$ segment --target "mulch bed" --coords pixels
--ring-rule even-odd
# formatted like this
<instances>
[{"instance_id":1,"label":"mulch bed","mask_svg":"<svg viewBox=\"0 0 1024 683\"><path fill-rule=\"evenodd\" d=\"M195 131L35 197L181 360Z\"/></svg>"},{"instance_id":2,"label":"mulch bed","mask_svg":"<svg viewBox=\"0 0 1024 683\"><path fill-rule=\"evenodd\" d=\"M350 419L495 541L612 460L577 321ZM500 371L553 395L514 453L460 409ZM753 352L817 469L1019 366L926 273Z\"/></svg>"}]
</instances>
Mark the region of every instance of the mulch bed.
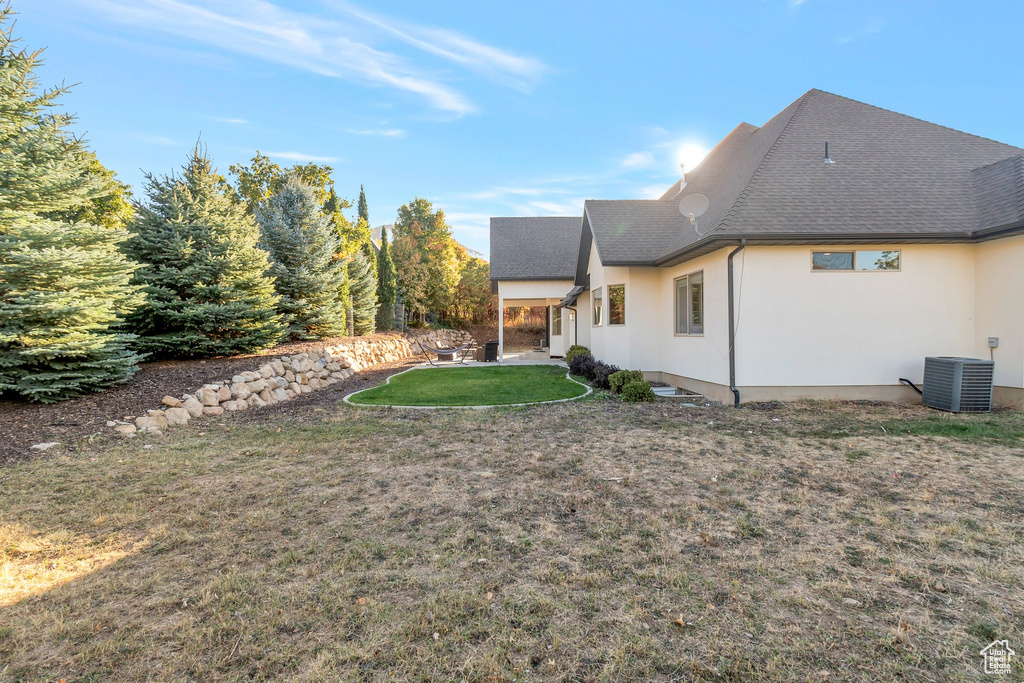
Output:
<instances>
[{"instance_id":1,"label":"mulch bed","mask_svg":"<svg viewBox=\"0 0 1024 683\"><path fill-rule=\"evenodd\" d=\"M112 431L105 422L141 415L148 409L159 408L163 397L167 395L178 397L199 388L204 383L227 379L240 372L257 368L264 357L301 353L343 341L329 339L285 344L257 354L196 360L172 360L143 363L136 374L126 383L103 392L55 404L42 404L0 400L0 466L37 456L29 447L41 442L60 442L66 451L79 450L82 442L96 435L111 437ZM377 384L400 368L415 363L413 359L369 369L321 390L302 395L286 403L235 414L226 419L255 421L269 415L286 414L315 405L332 406L348 393Z\"/></svg>"}]
</instances>

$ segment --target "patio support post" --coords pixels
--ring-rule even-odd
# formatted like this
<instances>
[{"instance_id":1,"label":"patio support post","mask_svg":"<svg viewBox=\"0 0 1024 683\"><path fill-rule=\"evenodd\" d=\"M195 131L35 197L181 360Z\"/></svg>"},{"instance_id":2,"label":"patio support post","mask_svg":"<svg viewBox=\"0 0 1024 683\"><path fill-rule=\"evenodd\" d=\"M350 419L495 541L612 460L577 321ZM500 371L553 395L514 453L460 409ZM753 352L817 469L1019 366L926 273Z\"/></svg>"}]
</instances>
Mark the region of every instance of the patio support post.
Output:
<instances>
[{"instance_id":1,"label":"patio support post","mask_svg":"<svg viewBox=\"0 0 1024 683\"><path fill-rule=\"evenodd\" d=\"M499 316L498 339L498 363L503 362L503 341L504 333L503 335L504 321L504 300L499 290L498 299L498 312Z\"/></svg>"}]
</instances>

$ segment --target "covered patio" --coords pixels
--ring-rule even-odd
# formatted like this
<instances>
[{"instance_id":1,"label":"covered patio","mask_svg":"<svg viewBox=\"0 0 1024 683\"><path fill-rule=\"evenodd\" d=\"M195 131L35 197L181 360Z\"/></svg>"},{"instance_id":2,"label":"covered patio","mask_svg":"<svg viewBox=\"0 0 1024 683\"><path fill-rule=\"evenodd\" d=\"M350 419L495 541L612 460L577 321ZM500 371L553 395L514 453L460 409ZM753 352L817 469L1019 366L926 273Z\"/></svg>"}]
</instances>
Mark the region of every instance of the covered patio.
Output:
<instances>
[{"instance_id":1,"label":"covered patio","mask_svg":"<svg viewBox=\"0 0 1024 683\"><path fill-rule=\"evenodd\" d=\"M559 305L573 287L572 281L497 281L499 317L498 338L499 342L498 353L499 362L510 360L535 361L564 356L565 352L575 341L575 310ZM518 353L505 354L505 311L513 307L543 307L545 322L544 335L540 348Z\"/></svg>"}]
</instances>

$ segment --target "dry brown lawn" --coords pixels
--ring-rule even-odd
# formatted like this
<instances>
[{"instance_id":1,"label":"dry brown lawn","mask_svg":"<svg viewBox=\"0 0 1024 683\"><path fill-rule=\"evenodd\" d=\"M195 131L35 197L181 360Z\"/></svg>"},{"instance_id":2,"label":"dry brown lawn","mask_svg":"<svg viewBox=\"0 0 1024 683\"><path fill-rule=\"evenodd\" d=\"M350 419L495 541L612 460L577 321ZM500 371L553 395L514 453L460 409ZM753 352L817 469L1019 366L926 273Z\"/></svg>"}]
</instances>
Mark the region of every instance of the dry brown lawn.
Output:
<instances>
[{"instance_id":1,"label":"dry brown lawn","mask_svg":"<svg viewBox=\"0 0 1024 683\"><path fill-rule=\"evenodd\" d=\"M439 680L943 680L981 677L978 650L998 636L1024 654L1024 417L1019 413L953 417L908 407L812 403L733 410L721 407L684 408L668 400L634 407L600 396L582 402L532 408L437 413L311 408L307 416L273 416L264 424L216 422L182 428L169 437L143 438L18 464L0 471L0 680Z\"/></svg>"}]
</instances>

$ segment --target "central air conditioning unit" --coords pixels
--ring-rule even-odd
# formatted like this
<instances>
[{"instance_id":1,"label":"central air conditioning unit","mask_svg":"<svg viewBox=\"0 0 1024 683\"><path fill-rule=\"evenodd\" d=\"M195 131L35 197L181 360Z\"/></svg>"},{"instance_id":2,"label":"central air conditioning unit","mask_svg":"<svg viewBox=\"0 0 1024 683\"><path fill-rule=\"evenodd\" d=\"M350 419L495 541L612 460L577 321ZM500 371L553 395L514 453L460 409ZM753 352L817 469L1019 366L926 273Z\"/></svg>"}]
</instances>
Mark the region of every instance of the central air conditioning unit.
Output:
<instances>
[{"instance_id":1,"label":"central air conditioning unit","mask_svg":"<svg viewBox=\"0 0 1024 683\"><path fill-rule=\"evenodd\" d=\"M969 358L953 357L927 357L925 361L922 400L924 405L937 409L953 412L987 412L991 410L992 402L994 366L993 361Z\"/></svg>"}]
</instances>

